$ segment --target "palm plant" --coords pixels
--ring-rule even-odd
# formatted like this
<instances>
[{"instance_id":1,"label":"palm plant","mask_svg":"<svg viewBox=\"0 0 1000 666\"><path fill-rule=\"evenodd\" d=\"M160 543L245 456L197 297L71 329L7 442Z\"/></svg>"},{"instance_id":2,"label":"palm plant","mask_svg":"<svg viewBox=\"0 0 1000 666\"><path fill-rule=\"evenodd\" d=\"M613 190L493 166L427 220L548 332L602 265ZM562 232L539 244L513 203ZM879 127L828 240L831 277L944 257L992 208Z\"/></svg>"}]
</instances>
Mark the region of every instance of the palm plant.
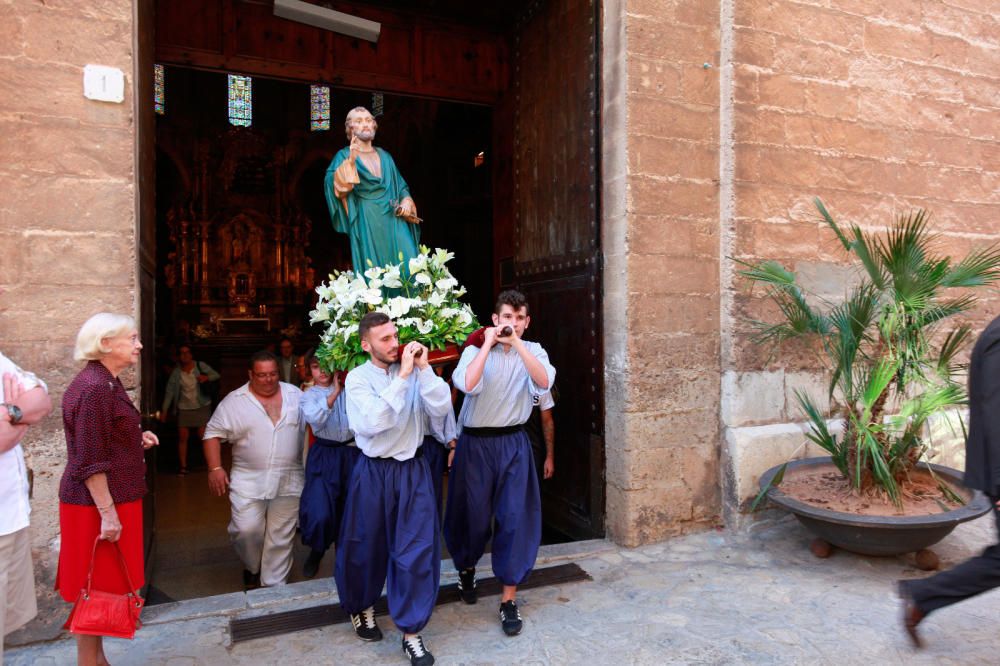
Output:
<instances>
[{"instance_id":1,"label":"palm plant","mask_svg":"<svg viewBox=\"0 0 1000 666\"><path fill-rule=\"evenodd\" d=\"M961 369L956 357L970 339L970 327L960 324L946 333L941 331L944 321L974 307L976 295L953 291L990 285L1000 279L1000 247L994 245L973 252L957 263L933 253L935 235L928 228L928 215L923 209L900 217L884 235L869 234L855 225L842 229L818 198L813 201L823 219L847 252L861 263L860 279L842 303L820 309L810 304L795 274L774 260L749 265L739 274L766 289L765 296L776 304L782 316L777 323L755 321L755 342L776 346L790 339L809 338L818 340L818 349L831 376L828 390L831 407L829 417L841 419L844 428L839 438L828 426L827 417L810 396L798 390L795 395L809 423L808 439L825 449L855 491L882 493L899 506L905 496L908 474L927 449L922 433L927 420L935 413L965 404L967 398L964 386L955 381ZM785 468L780 469L773 483L780 483ZM754 509L766 492L766 487L754 504Z\"/></svg>"}]
</instances>

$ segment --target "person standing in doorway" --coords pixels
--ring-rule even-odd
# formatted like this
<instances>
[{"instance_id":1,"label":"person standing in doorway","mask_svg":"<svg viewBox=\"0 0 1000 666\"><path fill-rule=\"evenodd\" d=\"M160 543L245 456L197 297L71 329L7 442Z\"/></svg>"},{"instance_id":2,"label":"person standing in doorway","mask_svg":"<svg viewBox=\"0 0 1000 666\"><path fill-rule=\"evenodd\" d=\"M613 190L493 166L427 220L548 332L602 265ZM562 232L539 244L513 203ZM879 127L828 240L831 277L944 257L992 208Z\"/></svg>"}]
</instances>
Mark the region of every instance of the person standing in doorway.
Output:
<instances>
[{"instance_id":1,"label":"person standing in doorway","mask_svg":"<svg viewBox=\"0 0 1000 666\"><path fill-rule=\"evenodd\" d=\"M516 589L531 573L541 540L541 512L539 487L530 443L523 427L532 410L533 396L540 396L552 387L556 372L540 344L521 340L530 323L526 298L512 289L499 294L492 319L495 326L487 329L482 347L467 346L452 376L452 384L466 395L459 417L460 433L449 478L449 491L444 526L445 539L460 577L459 586L462 599L469 604L477 603L475 567L492 535L492 568L503 589L499 613L502 630L508 637L519 634L523 625L516 601Z\"/></svg>"},{"instance_id":2,"label":"person standing in doorway","mask_svg":"<svg viewBox=\"0 0 1000 666\"><path fill-rule=\"evenodd\" d=\"M298 371L296 368L296 357L294 353L294 344L290 338L285 337L280 340L278 347L279 355L277 359L280 381L298 386L301 382L298 378Z\"/></svg>"},{"instance_id":3,"label":"person standing in doorway","mask_svg":"<svg viewBox=\"0 0 1000 666\"><path fill-rule=\"evenodd\" d=\"M196 431L199 442L203 439L206 426L211 416L212 398L204 388L208 382L218 381L220 377L219 373L205 363L195 360L190 345L182 344L177 349L178 363L168 379L160 414L161 421L167 421L172 406L176 406L177 412L179 475L186 475L188 470L188 447L191 430Z\"/></svg>"},{"instance_id":4,"label":"person standing in doorway","mask_svg":"<svg viewBox=\"0 0 1000 666\"><path fill-rule=\"evenodd\" d=\"M0 352L0 663L3 663L3 642L6 635L18 629L34 617L37 612L29 528L29 480L21 443L29 427L38 423L51 412L52 406L45 384L34 375L23 370Z\"/></svg>"},{"instance_id":5,"label":"person standing in doorway","mask_svg":"<svg viewBox=\"0 0 1000 666\"><path fill-rule=\"evenodd\" d=\"M980 490L992 500L994 517L1000 532L1000 316L989 324L977 340L970 358L968 382L969 426L966 444L966 460L964 482L967 487ZM903 601L903 626L913 645L918 648L924 646L918 631L918 625L929 613L1000 586L1000 542L985 549L983 553L953 568L925 579L899 581L899 591Z\"/></svg>"},{"instance_id":6,"label":"person standing in doorway","mask_svg":"<svg viewBox=\"0 0 1000 666\"><path fill-rule=\"evenodd\" d=\"M247 383L227 395L221 402L206 427L204 444L205 456L209 468L208 483L211 491L221 498L228 490L231 507L230 538L244 565L244 584L248 587L281 585L286 582L292 566L292 548L304 479L302 461L302 421L300 417L301 391L294 385L278 381L278 360L268 351L254 353L250 360ZM232 475L226 473L221 460L221 440L232 442Z\"/></svg>"},{"instance_id":7,"label":"person standing in doorway","mask_svg":"<svg viewBox=\"0 0 1000 666\"><path fill-rule=\"evenodd\" d=\"M440 577L440 551L439 530L431 472L422 448L424 416L441 420L452 407L448 385L430 369L427 348L413 341L400 352L396 327L386 314L374 311L364 316L358 327L362 347L369 355L369 361L349 372L346 382L348 419L362 453L351 477L337 550L335 577L341 603L350 616L358 637L371 642L383 638L375 619L374 605L388 579L387 593L390 614L394 623L403 632L402 649L413 666L429 666L435 659L424 645L420 632L430 619L437 597Z\"/></svg>"}]
</instances>

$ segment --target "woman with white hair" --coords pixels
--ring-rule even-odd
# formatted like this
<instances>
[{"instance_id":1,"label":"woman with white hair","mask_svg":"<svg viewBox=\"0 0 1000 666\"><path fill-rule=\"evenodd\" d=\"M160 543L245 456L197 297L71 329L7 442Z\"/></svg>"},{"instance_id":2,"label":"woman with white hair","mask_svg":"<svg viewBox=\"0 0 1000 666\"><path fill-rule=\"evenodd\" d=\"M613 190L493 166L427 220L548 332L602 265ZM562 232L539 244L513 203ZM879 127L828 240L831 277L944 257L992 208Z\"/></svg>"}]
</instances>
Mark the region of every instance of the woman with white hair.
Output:
<instances>
[{"instance_id":1,"label":"woman with white hair","mask_svg":"<svg viewBox=\"0 0 1000 666\"><path fill-rule=\"evenodd\" d=\"M73 603L86 584L93 546L97 537L119 543L132 583L138 587L144 585L142 499L146 492L144 450L159 443L155 433L142 431L140 414L129 397L119 377L120 373L137 362L142 348L134 320L127 315L100 313L87 320L77 335L74 358L87 364L70 384L63 397L62 410L69 459L59 489L61 541L56 587L66 601ZM123 594L131 591L113 548L100 547L94 557L93 587L110 593ZM101 636L77 635L77 658L80 665L108 664Z\"/></svg>"}]
</instances>

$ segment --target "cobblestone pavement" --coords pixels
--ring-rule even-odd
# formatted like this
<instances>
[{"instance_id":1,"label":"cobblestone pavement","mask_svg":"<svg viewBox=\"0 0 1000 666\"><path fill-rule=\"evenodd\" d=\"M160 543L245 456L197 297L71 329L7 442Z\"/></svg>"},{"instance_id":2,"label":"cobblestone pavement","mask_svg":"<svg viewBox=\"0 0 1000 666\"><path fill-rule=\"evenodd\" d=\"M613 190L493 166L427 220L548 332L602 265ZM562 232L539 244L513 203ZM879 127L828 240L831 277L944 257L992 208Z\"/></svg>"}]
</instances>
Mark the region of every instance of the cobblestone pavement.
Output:
<instances>
[{"instance_id":1,"label":"cobblestone pavement","mask_svg":"<svg viewBox=\"0 0 1000 666\"><path fill-rule=\"evenodd\" d=\"M743 532L709 531L631 550L602 541L544 547L540 563L574 560L594 577L593 581L523 591L519 601L526 627L520 637L506 638L497 621L498 597L483 597L475 607L456 603L438 607L423 637L440 664L897 664L994 664L1000 662L1000 594L987 594L934 614L921 626L929 648L914 653L899 627L899 602L894 593L896 578L924 576L915 568L911 557L873 558L838 552L825 561L814 558L807 549L811 536L790 517L777 515ZM329 579L148 609L147 623L134 641L106 640L107 651L112 664L297 664L406 664L400 649L400 635L386 618L380 620L386 639L376 644L360 643L346 624L229 645L229 618L329 603L336 598ZM935 548L946 567L958 562L992 542L993 528L990 516L962 526ZM7 664L67 664L76 657L71 639L7 649ZM448 570L443 582L455 580Z\"/></svg>"}]
</instances>

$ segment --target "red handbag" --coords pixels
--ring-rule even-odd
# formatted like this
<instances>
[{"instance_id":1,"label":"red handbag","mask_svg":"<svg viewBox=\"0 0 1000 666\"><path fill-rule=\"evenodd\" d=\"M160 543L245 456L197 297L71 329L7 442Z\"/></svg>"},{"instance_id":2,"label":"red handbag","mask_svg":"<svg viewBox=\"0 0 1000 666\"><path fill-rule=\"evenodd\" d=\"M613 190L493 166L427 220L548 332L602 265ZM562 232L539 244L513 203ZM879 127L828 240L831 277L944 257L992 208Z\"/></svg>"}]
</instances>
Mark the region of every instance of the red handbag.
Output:
<instances>
[{"instance_id":1,"label":"red handbag","mask_svg":"<svg viewBox=\"0 0 1000 666\"><path fill-rule=\"evenodd\" d=\"M92 589L92 578L97 547L103 540L98 536L94 543L87 580L87 587L81 590L68 619L63 627L72 633L132 639L136 630L142 626L139 617L145 601L135 592L124 557L117 542L107 542L115 548L130 591L126 594L115 594Z\"/></svg>"}]
</instances>

